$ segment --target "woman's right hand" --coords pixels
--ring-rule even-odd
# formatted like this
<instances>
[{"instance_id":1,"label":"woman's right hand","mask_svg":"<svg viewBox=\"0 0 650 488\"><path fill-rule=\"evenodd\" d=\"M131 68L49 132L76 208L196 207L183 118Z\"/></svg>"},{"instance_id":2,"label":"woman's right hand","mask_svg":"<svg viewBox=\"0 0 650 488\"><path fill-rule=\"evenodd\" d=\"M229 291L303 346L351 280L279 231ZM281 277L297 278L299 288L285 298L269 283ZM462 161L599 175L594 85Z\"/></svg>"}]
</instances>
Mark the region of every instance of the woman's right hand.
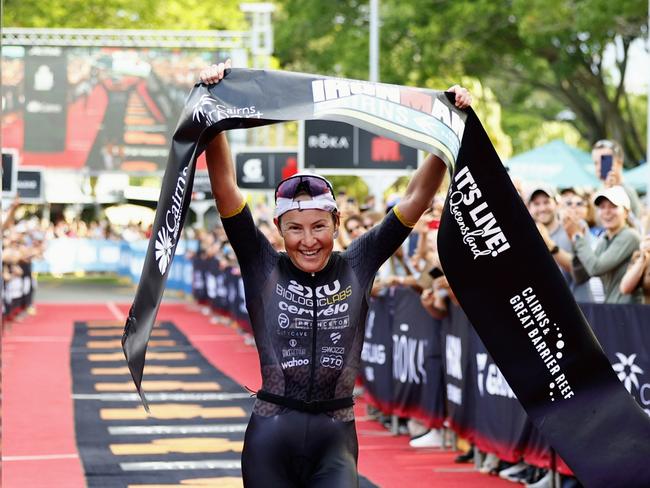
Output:
<instances>
[{"instance_id":1,"label":"woman's right hand","mask_svg":"<svg viewBox=\"0 0 650 488\"><path fill-rule=\"evenodd\" d=\"M232 66L231 60L227 59L226 61L218 64L214 64L210 66L205 68L201 71L199 76L201 81L202 82L209 85L218 83L220 81L224 78L226 69L230 69Z\"/></svg>"}]
</instances>

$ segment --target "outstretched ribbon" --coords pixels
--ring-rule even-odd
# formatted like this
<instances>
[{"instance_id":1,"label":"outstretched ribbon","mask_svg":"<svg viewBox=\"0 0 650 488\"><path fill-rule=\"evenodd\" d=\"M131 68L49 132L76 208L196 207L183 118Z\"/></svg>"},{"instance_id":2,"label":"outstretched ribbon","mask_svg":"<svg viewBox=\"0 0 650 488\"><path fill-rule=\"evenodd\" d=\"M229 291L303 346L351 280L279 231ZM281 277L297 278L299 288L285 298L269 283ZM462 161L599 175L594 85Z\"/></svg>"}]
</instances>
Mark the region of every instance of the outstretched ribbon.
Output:
<instances>
[{"instance_id":1,"label":"outstretched ribbon","mask_svg":"<svg viewBox=\"0 0 650 488\"><path fill-rule=\"evenodd\" d=\"M439 252L444 270L459 302L532 421L586 487L650 486L650 420L621 384L588 325L473 110L458 111L445 93L424 89L277 71L233 69L221 83L209 87L198 83L191 92L174 135L141 279L125 327L122 343L132 377L148 412L147 400L141 386L146 350L180 233L189 206L196 159L217 132L294 120L323 119L345 122L437 155L446 163L452 176L438 237Z\"/></svg>"}]
</instances>

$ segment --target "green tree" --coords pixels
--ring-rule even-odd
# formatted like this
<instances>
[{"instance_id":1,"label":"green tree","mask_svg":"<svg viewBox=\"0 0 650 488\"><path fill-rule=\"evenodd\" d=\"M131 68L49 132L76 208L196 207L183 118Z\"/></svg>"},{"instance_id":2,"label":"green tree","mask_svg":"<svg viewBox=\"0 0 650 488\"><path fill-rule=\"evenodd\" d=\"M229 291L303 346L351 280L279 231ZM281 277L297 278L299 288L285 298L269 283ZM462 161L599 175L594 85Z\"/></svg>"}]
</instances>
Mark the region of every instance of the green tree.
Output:
<instances>
[{"instance_id":1,"label":"green tree","mask_svg":"<svg viewBox=\"0 0 650 488\"><path fill-rule=\"evenodd\" d=\"M35 0L4 0L3 27L76 28L146 29L176 29L180 30L199 29L240 29L246 26L244 15L239 8L240 1L234 0L221 0L217 9L214 3L195 0L50 0L46 2Z\"/></svg>"},{"instance_id":2,"label":"green tree","mask_svg":"<svg viewBox=\"0 0 650 488\"><path fill-rule=\"evenodd\" d=\"M629 68L629 51L631 43L647 34L647 0L572 0L512 0L505 2L492 1L414 0L407 2L396 0L382 0L381 5L381 80L387 82L416 84L424 87L433 79L456 79L463 74L478 78L495 92L506 110L523 114L531 104L545 120L555 120L559 112L567 115L566 119L589 143L606 136L622 141L629 159L639 160L645 152L643 129L644 114L637 109L642 105L625 91L623 81ZM276 50L282 64L287 67L365 78L368 72L368 3L355 0L345 0L327 3L314 0L277 0L281 7L278 16ZM605 50L615 45L617 54L612 66L605 66Z\"/></svg>"}]
</instances>

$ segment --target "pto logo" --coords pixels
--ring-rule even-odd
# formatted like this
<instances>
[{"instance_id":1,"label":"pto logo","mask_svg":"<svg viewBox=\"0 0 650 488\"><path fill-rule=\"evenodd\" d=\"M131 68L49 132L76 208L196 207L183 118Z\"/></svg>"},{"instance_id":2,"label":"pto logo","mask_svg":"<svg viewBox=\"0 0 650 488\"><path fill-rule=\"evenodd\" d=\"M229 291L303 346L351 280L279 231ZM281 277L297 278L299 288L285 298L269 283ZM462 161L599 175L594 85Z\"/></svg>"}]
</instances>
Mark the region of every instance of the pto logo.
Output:
<instances>
[{"instance_id":1,"label":"pto logo","mask_svg":"<svg viewBox=\"0 0 650 488\"><path fill-rule=\"evenodd\" d=\"M323 367L335 369L339 370L342 369L343 362L343 358L341 355L333 354L329 354L325 355L322 355L320 359L320 363Z\"/></svg>"}]
</instances>

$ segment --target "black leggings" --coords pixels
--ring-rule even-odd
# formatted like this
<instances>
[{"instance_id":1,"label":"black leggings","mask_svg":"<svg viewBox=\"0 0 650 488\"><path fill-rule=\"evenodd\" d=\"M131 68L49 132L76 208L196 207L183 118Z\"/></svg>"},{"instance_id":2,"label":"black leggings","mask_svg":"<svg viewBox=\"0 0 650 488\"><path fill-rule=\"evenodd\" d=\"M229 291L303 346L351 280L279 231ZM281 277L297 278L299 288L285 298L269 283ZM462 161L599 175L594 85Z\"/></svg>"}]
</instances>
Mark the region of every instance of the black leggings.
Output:
<instances>
[{"instance_id":1,"label":"black leggings","mask_svg":"<svg viewBox=\"0 0 650 488\"><path fill-rule=\"evenodd\" d=\"M246 431L242 457L242 471L245 488L272 487L303 488L349 488L358 487L357 459L358 455L358 446L354 421L345 422L334 419L324 414L312 414L291 410L286 413L269 417L260 416L253 413Z\"/></svg>"}]
</instances>

